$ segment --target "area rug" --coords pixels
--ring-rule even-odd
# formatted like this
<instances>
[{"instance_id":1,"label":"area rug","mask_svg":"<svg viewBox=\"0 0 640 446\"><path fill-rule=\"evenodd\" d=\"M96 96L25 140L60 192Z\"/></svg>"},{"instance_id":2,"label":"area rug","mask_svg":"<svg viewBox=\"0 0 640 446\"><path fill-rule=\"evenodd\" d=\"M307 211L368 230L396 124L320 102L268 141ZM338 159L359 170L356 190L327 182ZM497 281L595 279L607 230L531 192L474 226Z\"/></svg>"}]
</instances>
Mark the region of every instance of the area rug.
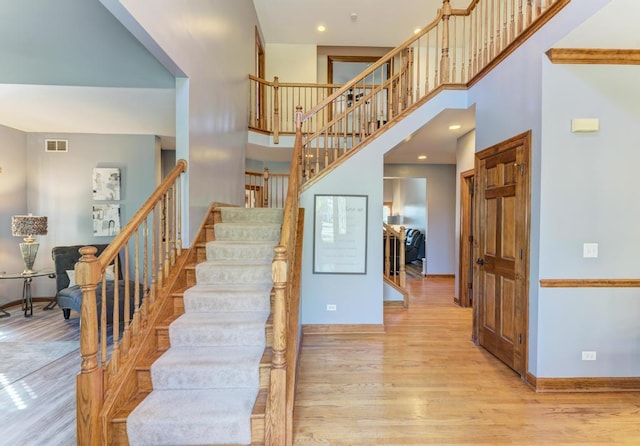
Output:
<instances>
[{"instance_id":1,"label":"area rug","mask_svg":"<svg viewBox=\"0 0 640 446\"><path fill-rule=\"evenodd\" d=\"M59 341L57 342L0 342L0 389L13 383L33 373L58 359L75 350L79 349L79 341Z\"/></svg>"}]
</instances>

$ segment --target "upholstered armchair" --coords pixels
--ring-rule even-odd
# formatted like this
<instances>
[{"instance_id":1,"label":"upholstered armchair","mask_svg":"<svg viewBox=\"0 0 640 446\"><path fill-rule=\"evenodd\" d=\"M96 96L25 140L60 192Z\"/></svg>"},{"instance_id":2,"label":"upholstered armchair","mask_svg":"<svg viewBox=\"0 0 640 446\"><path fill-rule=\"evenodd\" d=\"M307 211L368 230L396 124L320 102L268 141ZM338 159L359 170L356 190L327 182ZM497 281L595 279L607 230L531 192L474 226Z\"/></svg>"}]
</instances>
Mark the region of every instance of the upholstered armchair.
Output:
<instances>
[{"instance_id":1,"label":"upholstered armchair","mask_svg":"<svg viewBox=\"0 0 640 446\"><path fill-rule=\"evenodd\" d=\"M87 245L73 245L71 246L57 246L52 249L52 255L55 267L56 277L56 300L62 311L65 319L69 319L71 310L81 312L82 294L79 286L75 284L74 269L81 256L79 249ZM107 322L112 323L113 305L113 299L115 283L113 279L122 277L120 261L117 261L118 270L113 272L114 277L110 278L107 274L107 285L106 289L107 295ZM123 319L124 311L125 284L123 279L118 281L120 309L120 318ZM97 310L99 319L102 310L101 305L102 286L98 285L96 291ZM129 286L131 314L134 308L134 283L130 282ZM97 250L96 256L100 255L108 245L104 244L92 244Z\"/></svg>"}]
</instances>

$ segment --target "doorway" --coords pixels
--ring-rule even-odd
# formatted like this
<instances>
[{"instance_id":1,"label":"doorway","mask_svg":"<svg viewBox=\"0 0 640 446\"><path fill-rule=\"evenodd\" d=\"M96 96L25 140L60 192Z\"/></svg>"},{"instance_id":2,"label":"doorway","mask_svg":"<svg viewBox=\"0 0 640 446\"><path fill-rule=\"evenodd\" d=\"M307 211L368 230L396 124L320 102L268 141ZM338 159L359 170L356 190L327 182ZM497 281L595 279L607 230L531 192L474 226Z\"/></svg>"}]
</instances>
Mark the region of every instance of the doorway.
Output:
<instances>
[{"instance_id":1,"label":"doorway","mask_svg":"<svg viewBox=\"0 0 640 446\"><path fill-rule=\"evenodd\" d=\"M474 203L473 199L474 193L474 170L468 170L460 174L460 228L458 290L458 294L457 303L463 307L470 307L473 303L473 225Z\"/></svg>"},{"instance_id":2,"label":"doorway","mask_svg":"<svg viewBox=\"0 0 640 446\"><path fill-rule=\"evenodd\" d=\"M474 225L476 232L474 243L474 256L476 260L473 273L474 295L473 339L524 378L527 370L528 334L529 225L530 217L530 148L531 132L528 131L475 154L475 211Z\"/></svg>"}]
</instances>

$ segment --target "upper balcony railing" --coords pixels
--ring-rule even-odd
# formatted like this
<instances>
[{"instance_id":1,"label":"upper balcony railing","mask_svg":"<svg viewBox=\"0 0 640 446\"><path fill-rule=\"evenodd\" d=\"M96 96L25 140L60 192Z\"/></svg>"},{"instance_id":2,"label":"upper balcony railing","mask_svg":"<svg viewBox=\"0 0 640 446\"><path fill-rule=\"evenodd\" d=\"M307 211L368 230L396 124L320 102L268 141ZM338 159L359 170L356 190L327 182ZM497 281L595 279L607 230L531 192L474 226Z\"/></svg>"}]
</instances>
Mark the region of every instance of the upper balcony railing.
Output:
<instances>
[{"instance_id":1,"label":"upper balcony railing","mask_svg":"<svg viewBox=\"0 0 640 446\"><path fill-rule=\"evenodd\" d=\"M280 134L293 132L295 107L300 105L304 111L302 130L304 137L303 180L309 180L344 156L360 146L395 120L422 104L442 89L468 88L500 62L571 0L472 0L467 9L453 9L449 0L444 0L434 20L415 35L381 58L345 85L279 84L277 78L270 82L250 76L250 129L272 133L276 144Z\"/></svg>"}]
</instances>

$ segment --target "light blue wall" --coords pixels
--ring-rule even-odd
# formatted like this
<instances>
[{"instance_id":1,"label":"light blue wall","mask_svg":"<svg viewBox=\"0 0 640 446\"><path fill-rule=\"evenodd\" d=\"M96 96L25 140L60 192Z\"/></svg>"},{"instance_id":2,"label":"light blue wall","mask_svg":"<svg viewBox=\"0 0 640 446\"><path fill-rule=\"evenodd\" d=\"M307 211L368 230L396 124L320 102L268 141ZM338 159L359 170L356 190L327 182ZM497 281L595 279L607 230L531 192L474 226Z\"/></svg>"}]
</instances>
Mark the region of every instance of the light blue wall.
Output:
<instances>
[{"instance_id":1,"label":"light blue wall","mask_svg":"<svg viewBox=\"0 0 640 446\"><path fill-rule=\"evenodd\" d=\"M160 160L160 151L154 136L142 135L39 134L31 133L26 135L27 170L26 174L27 190L27 205L25 211L48 217L48 235L39 238L40 248L36 262L37 267L53 267L51 259L51 248L60 245L109 243L114 237L93 237L92 206L95 202L92 197L92 173L94 167L118 167L121 174L121 199L113 204L120 204L122 228L155 189L158 183ZM45 138L68 139L69 149L68 153L45 153L44 148ZM54 280L34 282L34 296L53 296L55 292Z\"/></svg>"},{"instance_id":2,"label":"light blue wall","mask_svg":"<svg viewBox=\"0 0 640 446\"><path fill-rule=\"evenodd\" d=\"M23 241L20 237L12 237L11 228L11 216L27 214L27 158L25 148L27 135L23 132L0 125L0 270L8 273L22 271L23 265L18 244ZM22 282L18 280L0 280L0 305L20 299L22 288Z\"/></svg>"},{"instance_id":3,"label":"light blue wall","mask_svg":"<svg viewBox=\"0 0 640 446\"><path fill-rule=\"evenodd\" d=\"M582 65L554 65L545 60L543 64L541 201L540 250L540 275L541 279L558 278L637 278L640 267L638 222L640 218L637 189L637 167L640 163L640 139L634 129L640 121L640 66ZM539 317L541 323L537 377L574 376L640 376L640 290L615 288L577 289L541 288L539 292ZM600 119L600 131L595 133L571 133L571 119L584 117ZM583 258L583 243L599 243L598 258ZM597 361L581 361L581 350L597 351Z\"/></svg>"},{"instance_id":4,"label":"light blue wall","mask_svg":"<svg viewBox=\"0 0 640 446\"><path fill-rule=\"evenodd\" d=\"M300 205L305 208L305 231L303 245L301 316L301 324L383 324L383 294L382 265L383 258L382 233L383 176L403 176L424 178L426 175L412 173L405 175L388 173L383 165L383 155L399 143L409 134L414 132L446 108L468 108L467 91L445 91L393 126L369 144L366 149L353 155L338 167L302 192ZM349 195L360 194L369 196L367 255L367 275L339 275L313 274L313 231L314 211L313 206L315 194L340 194ZM454 196L455 184L455 166L441 166L435 177L443 177L443 182L449 190L451 245L453 245ZM337 304L337 311L327 312L326 304ZM444 192L436 187L433 193Z\"/></svg>"},{"instance_id":5,"label":"light blue wall","mask_svg":"<svg viewBox=\"0 0 640 446\"><path fill-rule=\"evenodd\" d=\"M118 87L174 88L174 78L102 5L98 0L58 0L54 1L32 0L0 0L0 83Z\"/></svg>"},{"instance_id":6,"label":"light blue wall","mask_svg":"<svg viewBox=\"0 0 640 446\"><path fill-rule=\"evenodd\" d=\"M244 177L247 134L248 99L247 74L255 71L255 26L259 23L251 0L212 0L205 2L163 0L154 2L152 8L145 2L134 0L101 0L158 58L167 59L184 73L185 77L177 80L176 143L177 157L186 159L189 164L185 187L185 199L183 204L187 209L183 229L187 231L184 242L189 246L212 201L241 205L244 201Z\"/></svg>"},{"instance_id":7,"label":"light blue wall","mask_svg":"<svg viewBox=\"0 0 640 446\"><path fill-rule=\"evenodd\" d=\"M455 204L456 200L455 193L455 165L423 164L387 164L384 168L385 176L391 177L414 178L426 178L427 200L426 254L427 264L427 274L455 274L455 254L454 250L455 230Z\"/></svg>"},{"instance_id":8,"label":"light blue wall","mask_svg":"<svg viewBox=\"0 0 640 446\"><path fill-rule=\"evenodd\" d=\"M536 376L538 369L538 332L550 330L554 334L554 329L540 313L538 306L540 254L540 217L542 111L542 66L546 51L557 41L608 2L608 0L594 0L590 2L572 2L567 5L546 25L470 89L469 94L470 102L476 105L476 150L479 151L528 130L532 130L532 157L530 169L531 184L530 255L529 290L529 341L528 370Z\"/></svg>"}]
</instances>

